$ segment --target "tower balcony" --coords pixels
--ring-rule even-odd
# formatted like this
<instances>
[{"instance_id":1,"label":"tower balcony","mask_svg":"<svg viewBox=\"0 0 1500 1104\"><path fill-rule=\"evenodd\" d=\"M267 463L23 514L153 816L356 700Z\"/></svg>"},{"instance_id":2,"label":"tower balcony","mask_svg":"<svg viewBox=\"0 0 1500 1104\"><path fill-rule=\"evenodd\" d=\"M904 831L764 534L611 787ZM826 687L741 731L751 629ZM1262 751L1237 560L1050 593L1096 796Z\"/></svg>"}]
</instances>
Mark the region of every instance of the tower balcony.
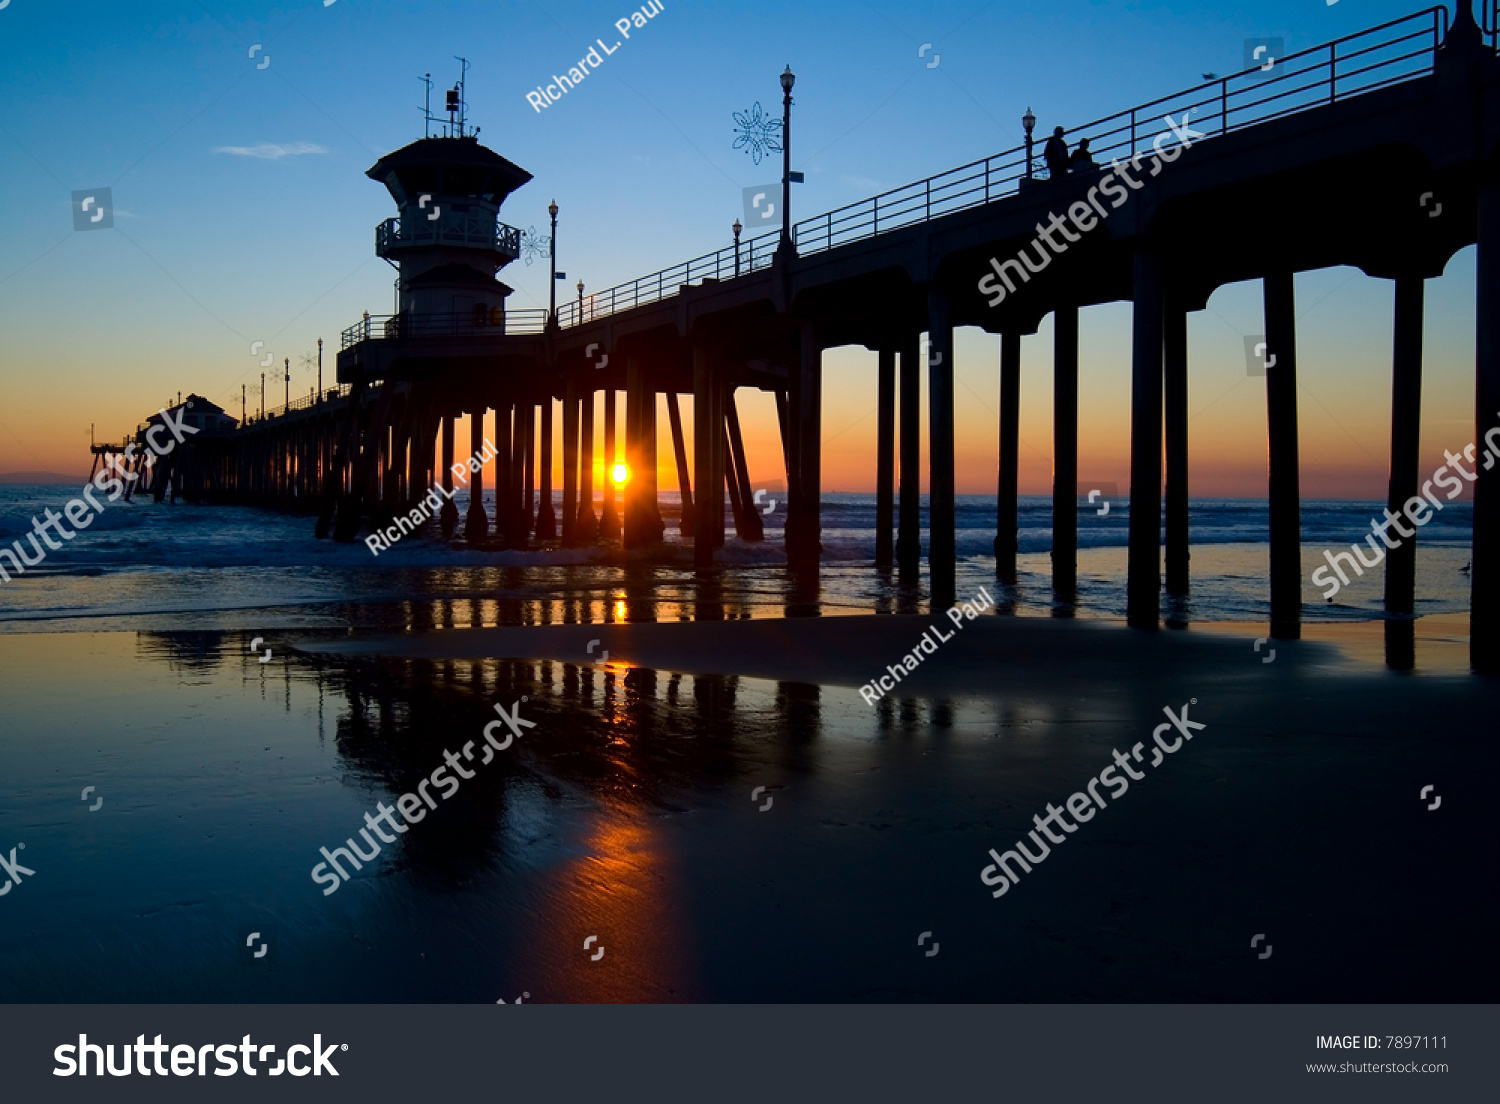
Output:
<instances>
[{"instance_id":1,"label":"tower balcony","mask_svg":"<svg viewBox=\"0 0 1500 1104\"><path fill-rule=\"evenodd\" d=\"M521 231L499 221L492 216L447 216L434 220L423 217L408 219L397 216L376 225L376 253L386 260L396 260L401 251L409 248L438 246L468 248L498 253L513 261L520 255Z\"/></svg>"}]
</instances>

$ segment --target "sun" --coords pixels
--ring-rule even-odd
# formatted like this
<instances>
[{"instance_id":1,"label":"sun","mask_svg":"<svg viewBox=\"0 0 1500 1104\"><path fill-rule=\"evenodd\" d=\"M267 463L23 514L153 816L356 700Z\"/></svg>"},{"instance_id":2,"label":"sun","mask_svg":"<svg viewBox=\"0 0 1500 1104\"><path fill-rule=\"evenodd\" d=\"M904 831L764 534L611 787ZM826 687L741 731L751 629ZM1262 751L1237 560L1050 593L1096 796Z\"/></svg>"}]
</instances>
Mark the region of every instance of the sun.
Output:
<instances>
[{"instance_id":1,"label":"sun","mask_svg":"<svg viewBox=\"0 0 1500 1104\"><path fill-rule=\"evenodd\" d=\"M613 482L618 485L622 485L628 481L629 477L629 471L627 465L622 462L616 462L610 470L610 475Z\"/></svg>"}]
</instances>

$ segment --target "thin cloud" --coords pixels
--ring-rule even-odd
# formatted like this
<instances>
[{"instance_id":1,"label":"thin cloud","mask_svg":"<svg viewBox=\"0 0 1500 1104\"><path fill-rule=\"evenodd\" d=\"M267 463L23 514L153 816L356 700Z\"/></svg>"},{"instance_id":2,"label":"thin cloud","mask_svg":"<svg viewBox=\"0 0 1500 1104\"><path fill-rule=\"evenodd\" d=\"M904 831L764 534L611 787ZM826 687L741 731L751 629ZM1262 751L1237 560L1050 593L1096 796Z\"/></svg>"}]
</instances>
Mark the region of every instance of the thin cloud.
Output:
<instances>
[{"instance_id":1,"label":"thin cloud","mask_svg":"<svg viewBox=\"0 0 1500 1104\"><path fill-rule=\"evenodd\" d=\"M309 142L297 142L289 144L263 143L252 146L225 146L215 147L213 152L253 158L273 160L289 156L327 153L325 148Z\"/></svg>"}]
</instances>

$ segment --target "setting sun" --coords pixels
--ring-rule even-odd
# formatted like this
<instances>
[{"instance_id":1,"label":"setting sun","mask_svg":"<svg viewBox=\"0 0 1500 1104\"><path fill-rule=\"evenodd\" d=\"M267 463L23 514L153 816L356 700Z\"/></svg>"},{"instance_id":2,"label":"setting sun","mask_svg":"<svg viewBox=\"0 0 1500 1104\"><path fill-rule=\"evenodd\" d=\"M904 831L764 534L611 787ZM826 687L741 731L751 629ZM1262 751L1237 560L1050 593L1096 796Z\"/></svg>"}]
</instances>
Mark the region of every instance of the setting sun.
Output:
<instances>
[{"instance_id":1,"label":"setting sun","mask_svg":"<svg viewBox=\"0 0 1500 1104\"><path fill-rule=\"evenodd\" d=\"M623 484L628 481L629 475L629 471L627 465L622 462L616 462L610 470L610 477L615 484Z\"/></svg>"}]
</instances>

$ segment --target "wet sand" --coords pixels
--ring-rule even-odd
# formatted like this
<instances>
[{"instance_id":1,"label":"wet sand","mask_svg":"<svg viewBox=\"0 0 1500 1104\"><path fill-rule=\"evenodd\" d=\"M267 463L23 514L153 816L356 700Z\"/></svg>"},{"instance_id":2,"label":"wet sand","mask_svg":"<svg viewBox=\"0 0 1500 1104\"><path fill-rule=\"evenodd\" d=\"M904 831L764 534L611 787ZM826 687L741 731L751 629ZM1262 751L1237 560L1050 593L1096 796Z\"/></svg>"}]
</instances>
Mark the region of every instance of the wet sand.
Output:
<instances>
[{"instance_id":1,"label":"wet sand","mask_svg":"<svg viewBox=\"0 0 1500 1104\"><path fill-rule=\"evenodd\" d=\"M273 662L259 664L247 633L13 634L0 638L0 693L7 706L0 840L38 872L0 902L0 998L8 1000L333 1001L743 1001L1473 1001L1493 999L1497 977L1493 778L1497 778L1496 684L1461 673L1426 673L1429 635L1418 640L1416 674L1394 673L1328 641L1279 642L1273 663L1253 649L1255 629L1142 633L1111 624L991 616L971 623L874 708L854 689L912 647L931 617L846 617L680 624L567 625L330 639L325 631L270 635ZM537 727L330 897L308 877L321 845L338 846L382 800L390 804L521 696ZM1010 849L1051 802L1059 805L1186 703L1206 730L1059 845L999 901L979 879L991 848ZM241 965L239 943L249 925L275 933L274 961ZM96 814L79 797L88 784L106 799ZM612 651L607 665L589 662L593 638Z\"/></svg>"},{"instance_id":2,"label":"wet sand","mask_svg":"<svg viewBox=\"0 0 1500 1104\"><path fill-rule=\"evenodd\" d=\"M1213 632L1140 632L1113 622L983 616L956 624L946 615L851 615L831 617L713 621L513 626L442 632L367 635L301 645L303 651L333 656L384 656L408 659L547 659L573 664L599 666L606 651L609 664L699 675L730 675L855 689L885 675L926 638L932 646L913 671L902 673L900 692L928 696L1019 694L1071 696L1099 678L1141 678L1170 669L1179 678L1211 677L1241 681L1259 675L1254 626L1219 626ZM1280 669L1344 669L1354 661L1334 643L1345 626L1333 626L1325 641L1277 642Z\"/></svg>"},{"instance_id":3,"label":"wet sand","mask_svg":"<svg viewBox=\"0 0 1500 1104\"><path fill-rule=\"evenodd\" d=\"M612 674L733 675L801 688L819 720L755 738L733 785L676 792L665 851L697 906L698 994L740 999L1186 1000L1191 999L1408 1000L1489 999L1498 961L1481 932L1500 916L1484 870L1497 856L1485 775L1500 764L1494 737L1498 686L1467 674L1463 618L1433 619L1417 633L1417 672L1384 669L1381 625L1319 626L1316 639L1255 646L1255 625L1151 634L1108 623L995 617L970 622L873 709L853 690L896 661L941 617L855 616L771 621L508 628L310 644L324 655L556 659L592 679L589 642L609 649ZM999 901L979 881L990 847L1004 850L1111 761L1188 703L1206 731L1067 841ZM750 794L756 783L777 787L775 807L760 816ZM949 958L928 962L915 939L930 930ZM1276 948L1266 961L1249 944L1256 933ZM1437 811L1418 792L1429 783L1445 798ZM909 962L888 957L905 941Z\"/></svg>"}]
</instances>

